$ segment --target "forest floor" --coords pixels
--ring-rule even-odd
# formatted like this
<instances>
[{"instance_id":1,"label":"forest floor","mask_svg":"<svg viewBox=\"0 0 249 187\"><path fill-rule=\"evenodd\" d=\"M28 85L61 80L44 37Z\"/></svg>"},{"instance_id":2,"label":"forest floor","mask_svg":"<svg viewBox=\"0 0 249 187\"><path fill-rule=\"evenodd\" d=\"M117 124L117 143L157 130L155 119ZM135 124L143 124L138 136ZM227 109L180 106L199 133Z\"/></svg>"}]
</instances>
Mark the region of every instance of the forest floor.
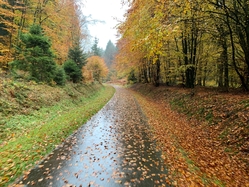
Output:
<instances>
[{"instance_id":1,"label":"forest floor","mask_svg":"<svg viewBox=\"0 0 249 187\"><path fill-rule=\"evenodd\" d=\"M154 138L158 143L158 147L164 151L164 155L165 163L168 167L170 172L169 180L173 180L175 185L184 187L189 186L229 186L233 187L238 186L249 186L249 102L248 93L244 93L237 91L232 91L227 93L221 92L213 88L197 88L193 90L176 87L167 87L165 86L155 87L149 84L138 84L131 87L137 99L148 119L148 121L152 128L154 133Z\"/></svg>"}]
</instances>

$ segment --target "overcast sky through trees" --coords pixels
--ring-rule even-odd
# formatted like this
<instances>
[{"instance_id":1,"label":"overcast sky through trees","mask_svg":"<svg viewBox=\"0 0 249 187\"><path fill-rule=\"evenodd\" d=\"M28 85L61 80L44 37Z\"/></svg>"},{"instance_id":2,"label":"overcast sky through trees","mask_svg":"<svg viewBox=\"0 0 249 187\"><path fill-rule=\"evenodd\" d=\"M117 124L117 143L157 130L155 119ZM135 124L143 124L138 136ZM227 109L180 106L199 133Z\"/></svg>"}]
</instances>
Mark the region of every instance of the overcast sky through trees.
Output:
<instances>
[{"instance_id":1,"label":"overcast sky through trees","mask_svg":"<svg viewBox=\"0 0 249 187\"><path fill-rule=\"evenodd\" d=\"M115 25L119 22L115 19L121 20L124 18L123 17L125 10L122 6L120 1L118 0L85 0L84 2L83 13L86 17L87 16L91 15L91 18L95 20L103 21L102 23L98 22L95 24L88 25L88 28L92 37L92 42L96 36L99 40L99 42L98 46L104 49L105 49L108 42L110 40L115 44L117 39L116 34L116 29L114 29Z\"/></svg>"}]
</instances>

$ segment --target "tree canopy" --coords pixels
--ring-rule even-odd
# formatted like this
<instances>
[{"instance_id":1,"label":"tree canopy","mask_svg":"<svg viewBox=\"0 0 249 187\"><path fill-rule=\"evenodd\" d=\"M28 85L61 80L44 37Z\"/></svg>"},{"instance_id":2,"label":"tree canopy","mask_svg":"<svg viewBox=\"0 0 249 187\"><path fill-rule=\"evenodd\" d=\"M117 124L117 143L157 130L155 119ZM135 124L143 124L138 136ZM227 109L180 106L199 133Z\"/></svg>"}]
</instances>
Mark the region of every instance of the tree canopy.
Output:
<instances>
[{"instance_id":1,"label":"tree canopy","mask_svg":"<svg viewBox=\"0 0 249 187\"><path fill-rule=\"evenodd\" d=\"M106 77L108 73L108 69L104 61L104 59L98 56L92 56L88 58L87 61L86 67L83 70L83 75L87 75L85 76L90 80L101 82L102 82L105 77Z\"/></svg>"},{"instance_id":2,"label":"tree canopy","mask_svg":"<svg viewBox=\"0 0 249 187\"><path fill-rule=\"evenodd\" d=\"M204 86L208 85L217 86L227 89L230 87L237 87L242 86L245 90L249 90L249 52L248 48L249 24L248 20L249 8L247 1L231 0L226 1L206 0L202 1L198 0L189 1L181 0L170 1L162 0L153 1L145 0L138 0L134 1L127 1L129 8L127 12L125 21L118 26L119 33L121 37L118 41L117 46L119 50L116 56L116 66L119 71L119 74L128 75L134 67L139 82L151 82L158 86L160 83L173 84L183 84L187 87L192 88L196 85L200 85Z\"/></svg>"},{"instance_id":3,"label":"tree canopy","mask_svg":"<svg viewBox=\"0 0 249 187\"><path fill-rule=\"evenodd\" d=\"M56 0L47 0L41 1L35 0L25 1L21 0L19 1L15 1L11 0L7 1L0 0L0 67L4 67L7 68L9 62L13 60L16 55L15 46L19 46L21 38L22 33L27 33L31 25L40 25L43 29L47 36L51 41L51 47L54 52L55 56L55 60L57 64L61 64L67 60L68 52L70 48L74 47L74 44L78 42L79 43L86 37L86 33L82 32L83 26L87 23L85 18L80 11L80 1L74 0L62 0L64 1Z\"/></svg>"},{"instance_id":4,"label":"tree canopy","mask_svg":"<svg viewBox=\"0 0 249 187\"><path fill-rule=\"evenodd\" d=\"M69 49L68 56L68 58L72 60L76 63L80 70L86 63L87 55L84 53L79 44L75 44L77 45L74 45L74 47Z\"/></svg>"}]
</instances>

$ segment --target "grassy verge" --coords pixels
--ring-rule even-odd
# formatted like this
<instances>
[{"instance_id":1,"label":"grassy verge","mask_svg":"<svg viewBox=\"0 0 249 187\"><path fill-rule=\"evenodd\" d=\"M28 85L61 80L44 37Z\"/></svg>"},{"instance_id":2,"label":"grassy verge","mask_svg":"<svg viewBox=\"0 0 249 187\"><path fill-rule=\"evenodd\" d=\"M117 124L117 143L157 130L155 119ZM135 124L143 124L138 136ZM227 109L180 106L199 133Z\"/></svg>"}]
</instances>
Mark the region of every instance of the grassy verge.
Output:
<instances>
[{"instance_id":1,"label":"grassy verge","mask_svg":"<svg viewBox=\"0 0 249 187\"><path fill-rule=\"evenodd\" d=\"M100 89L99 91L87 98L83 97L77 99L77 101L67 100L62 101L55 105L50 107L45 107L38 111L28 115L22 115L14 116L8 123L8 129L13 132L7 141L3 142L0 146L0 186L6 186L12 182L26 170L30 169L34 164L50 152L67 137L80 127L83 124L93 115L103 107L114 94L114 88L107 86Z\"/></svg>"}]
</instances>

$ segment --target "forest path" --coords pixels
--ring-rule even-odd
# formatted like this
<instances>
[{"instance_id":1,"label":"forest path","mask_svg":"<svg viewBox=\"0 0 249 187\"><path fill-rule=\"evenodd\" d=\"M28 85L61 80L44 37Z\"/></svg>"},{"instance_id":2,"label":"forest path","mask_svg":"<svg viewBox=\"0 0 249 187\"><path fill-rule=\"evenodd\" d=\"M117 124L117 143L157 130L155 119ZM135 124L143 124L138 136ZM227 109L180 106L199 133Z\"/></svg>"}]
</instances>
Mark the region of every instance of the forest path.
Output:
<instances>
[{"instance_id":1,"label":"forest path","mask_svg":"<svg viewBox=\"0 0 249 187\"><path fill-rule=\"evenodd\" d=\"M24 186L51 186L55 187L70 186L102 186L106 187L117 186L141 186L145 187L160 186L169 186L167 183L167 171L163 163L160 150L157 150L155 144L152 140L146 118L141 111L140 107L129 90L116 86L116 92L112 99L107 104L107 105L94 116L73 135L66 140L64 144L60 146L35 168L26 174L18 183Z\"/></svg>"}]
</instances>

